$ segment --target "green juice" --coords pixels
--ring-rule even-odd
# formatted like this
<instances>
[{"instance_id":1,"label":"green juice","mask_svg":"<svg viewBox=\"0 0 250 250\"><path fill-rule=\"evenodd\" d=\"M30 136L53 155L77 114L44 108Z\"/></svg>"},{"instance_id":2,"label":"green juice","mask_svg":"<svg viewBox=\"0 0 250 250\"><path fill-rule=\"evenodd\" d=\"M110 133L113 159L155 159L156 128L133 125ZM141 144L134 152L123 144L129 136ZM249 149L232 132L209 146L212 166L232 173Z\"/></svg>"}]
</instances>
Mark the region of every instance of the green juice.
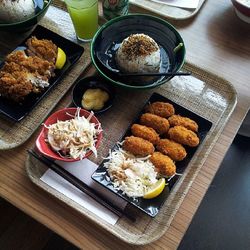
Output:
<instances>
[{"instance_id":1,"label":"green juice","mask_svg":"<svg viewBox=\"0 0 250 250\"><path fill-rule=\"evenodd\" d=\"M98 28L98 1L94 0L66 0L67 8L72 20L76 33L76 34L79 39L84 41L91 40L93 37Z\"/></svg>"}]
</instances>

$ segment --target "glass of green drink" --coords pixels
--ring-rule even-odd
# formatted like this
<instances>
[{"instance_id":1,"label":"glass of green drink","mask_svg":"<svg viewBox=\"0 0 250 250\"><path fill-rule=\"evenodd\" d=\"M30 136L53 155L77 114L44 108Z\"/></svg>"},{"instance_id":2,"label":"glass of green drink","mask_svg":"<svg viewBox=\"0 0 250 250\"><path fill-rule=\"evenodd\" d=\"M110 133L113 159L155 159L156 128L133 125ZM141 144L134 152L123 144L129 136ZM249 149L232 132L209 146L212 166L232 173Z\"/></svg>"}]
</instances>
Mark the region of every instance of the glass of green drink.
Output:
<instances>
[{"instance_id":1,"label":"glass of green drink","mask_svg":"<svg viewBox=\"0 0 250 250\"><path fill-rule=\"evenodd\" d=\"M98 0L65 0L66 5L74 26L77 38L81 41L88 42L86 41L91 41L98 28Z\"/></svg>"}]
</instances>

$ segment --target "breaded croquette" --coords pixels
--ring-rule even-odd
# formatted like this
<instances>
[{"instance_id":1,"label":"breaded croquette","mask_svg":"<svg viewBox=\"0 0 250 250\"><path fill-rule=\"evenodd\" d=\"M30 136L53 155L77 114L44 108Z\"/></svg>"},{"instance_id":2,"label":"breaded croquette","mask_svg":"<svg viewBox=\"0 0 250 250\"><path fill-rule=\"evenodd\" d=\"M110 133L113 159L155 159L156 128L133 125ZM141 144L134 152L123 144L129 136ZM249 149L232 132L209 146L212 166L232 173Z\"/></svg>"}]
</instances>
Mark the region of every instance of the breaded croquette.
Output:
<instances>
[{"instance_id":1,"label":"breaded croquette","mask_svg":"<svg viewBox=\"0 0 250 250\"><path fill-rule=\"evenodd\" d=\"M142 115L140 119L140 123L148 127L150 127L154 129L155 131L161 135L167 133L169 129L170 126L168 120L165 118L160 117L160 116L149 113L146 113Z\"/></svg>"},{"instance_id":2,"label":"breaded croquette","mask_svg":"<svg viewBox=\"0 0 250 250\"><path fill-rule=\"evenodd\" d=\"M151 142L151 143L155 145L160 139L159 135L157 133L154 129L143 125L137 124L133 124L131 128L131 131L134 136L142 138Z\"/></svg>"},{"instance_id":3,"label":"breaded croquette","mask_svg":"<svg viewBox=\"0 0 250 250\"><path fill-rule=\"evenodd\" d=\"M128 137L126 137L122 145L122 148L126 151L127 151L136 156L144 157L149 155L153 154L154 150L154 147L152 143L148 141L138 137L132 136Z\"/></svg>"},{"instance_id":4,"label":"breaded croquette","mask_svg":"<svg viewBox=\"0 0 250 250\"><path fill-rule=\"evenodd\" d=\"M195 132L198 132L198 124L193 120L187 117L183 117L179 115L172 115L172 116L168 118L168 120L170 124L170 126L182 126L186 128Z\"/></svg>"},{"instance_id":5,"label":"breaded croquette","mask_svg":"<svg viewBox=\"0 0 250 250\"><path fill-rule=\"evenodd\" d=\"M165 176L169 177L173 176L176 172L176 167L172 159L166 155L163 155L163 154L159 152L155 152L150 158L151 161L155 167L157 172Z\"/></svg>"},{"instance_id":6,"label":"breaded croquette","mask_svg":"<svg viewBox=\"0 0 250 250\"><path fill-rule=\"evenodd\" d=\"M171 116L175 113L175 110L172 104L163 102L155 102L153 103L148 105L146 109L146 112L154 114L160 116L164 118L167 118Z\"/></svg>"},{"instance_id":7,"label":"breaded croquette","mask_svg":"<svg viewBox=\"0 0 250 250\"><path fill-rule=\"evenodd\" d=\"M196 147L199 143L199 139L197 135L192 131L182 126L175 126L171 128L170 128L168 132L169 138L181 144L190 146L191 147Z\"/></svg>"},{"instance_id":8,"label":"breaded croquette","mask_svg":"<svg viewBox=\"0 0 250 250\"><path fill-rule=\"evenodd\" d=\"M187 153L184 147L180 144L171 140L167 139L161 139L157 144L156 148L162 153L169 156L172 160L176 161L180 161L182 160L186 157Z\"/></svg>"}]
</instances>

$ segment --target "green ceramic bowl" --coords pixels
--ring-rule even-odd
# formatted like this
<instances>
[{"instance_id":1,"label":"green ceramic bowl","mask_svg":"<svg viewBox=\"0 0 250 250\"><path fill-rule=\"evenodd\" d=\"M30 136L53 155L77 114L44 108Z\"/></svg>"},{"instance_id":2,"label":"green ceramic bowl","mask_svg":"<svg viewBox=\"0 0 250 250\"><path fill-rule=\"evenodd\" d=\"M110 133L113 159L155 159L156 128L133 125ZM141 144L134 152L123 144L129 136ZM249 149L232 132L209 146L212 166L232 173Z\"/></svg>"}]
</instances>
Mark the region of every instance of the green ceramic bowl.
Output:
<instances>
[{"instance_id":1,"label":"green ceramic bowl","mask_svg":"<svg viewBox=\"0 0 250 250\"><path fill-rule=\"evenodd\" d=\"M132 34L143 33L153 38L159 46L161 51L161 65L160 72L178 72L183 65L185 56L185 47L183 39L175 28L169 23L162 19L150 15L138 14L132 14L112 19L101 27L97 32L94 37L91 44L91 58L94 65L101 75L112 83L118 86L135 89L143 89L154 88L169 81L172 77L166 76L157 77L149 80L148 78L139 79L137 82L129 77L122 77L110 70L110 68L117 69L115 58L116 52L121 42L127 37Z\"/></svg>"},{"instance_id":2,"label":"green ceramic bowl","mask_svg":"<svg viewBox=\"0 0 250 250\"><path fill-rule=\"evenodd\" d=\"M10 31L23 32L33 28L43 17L46 13L52 1L53 0L46 0L45 2L44 0L44 5L43 9L39 11L33 16L32 16L25 20L19 22L9 23L4 23L0 21L0 31Z\"/></svg>"}]
</instances>

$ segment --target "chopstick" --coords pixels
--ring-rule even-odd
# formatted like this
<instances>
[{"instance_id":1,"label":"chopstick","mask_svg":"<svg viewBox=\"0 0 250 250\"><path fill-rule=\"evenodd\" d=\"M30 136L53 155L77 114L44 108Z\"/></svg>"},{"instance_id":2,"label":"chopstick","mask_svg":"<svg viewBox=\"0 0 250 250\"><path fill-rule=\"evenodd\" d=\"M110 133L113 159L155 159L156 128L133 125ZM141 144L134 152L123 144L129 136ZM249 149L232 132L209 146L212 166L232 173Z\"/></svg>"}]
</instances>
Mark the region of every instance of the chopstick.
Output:
<instances>
[{"instance_id":1,"label":"chopstick","mask_svg":"<svg viewBox=\"0 0 250 250\"><path fill-rule=\"evenodd\" d=\"M123 77L128 76L188 76L192 74L191 72L166 72L164 73L118 73L119 76L125 76Z\"/></svg>"},{"instance_id":2,"label":"chopstick","mask_svg":"<svg viewBox=\"0 0 250 250\"><path fill-rule=\"evenodd\" d=\"M59 165L53 161L42 155L38 155L34 150L31 149L27 151L30 154L45 165L74 186L83 192L88 195L96 201L111 211L115 214L120 217L125 216L129 219L134 222L136 219L124 210L121 209L107 200L99 193L95 190L84 183L67 171L65 170Z\"/></svg>"}]
</instances>

